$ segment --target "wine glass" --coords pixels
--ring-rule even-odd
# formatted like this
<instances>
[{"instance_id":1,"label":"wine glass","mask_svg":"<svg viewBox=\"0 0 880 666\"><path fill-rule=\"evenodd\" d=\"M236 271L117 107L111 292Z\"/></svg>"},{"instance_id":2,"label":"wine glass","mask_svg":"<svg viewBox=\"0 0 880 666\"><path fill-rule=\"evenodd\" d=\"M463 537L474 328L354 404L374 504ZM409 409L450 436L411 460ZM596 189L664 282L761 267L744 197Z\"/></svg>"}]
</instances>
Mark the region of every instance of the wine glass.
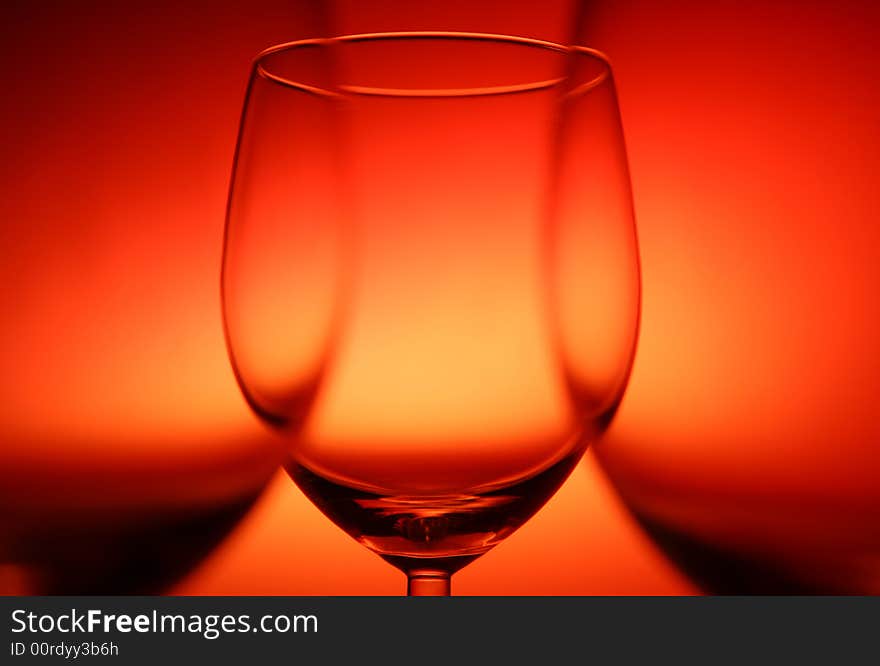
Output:
<instances>
[{"instance_id":1,"label":"wine glass","mask_svg":"<svg viewBox=\"0 0 880 666\"><path fill-rule=\"evenodd\" d=\"M247 401L264 421L287 435L287 471L304 493L337 525L407 575L409 595L449 595L450 575L508 537L550 498L615 412L630 373L638 326L640 289L637 247L623 137L609 63L596 51L518 37L470 33L410 32L366 34L290 43L264 51L255 62L245 104L229 199L222 280L225 327L232 365Z\"/></svg>"}]
</instances>

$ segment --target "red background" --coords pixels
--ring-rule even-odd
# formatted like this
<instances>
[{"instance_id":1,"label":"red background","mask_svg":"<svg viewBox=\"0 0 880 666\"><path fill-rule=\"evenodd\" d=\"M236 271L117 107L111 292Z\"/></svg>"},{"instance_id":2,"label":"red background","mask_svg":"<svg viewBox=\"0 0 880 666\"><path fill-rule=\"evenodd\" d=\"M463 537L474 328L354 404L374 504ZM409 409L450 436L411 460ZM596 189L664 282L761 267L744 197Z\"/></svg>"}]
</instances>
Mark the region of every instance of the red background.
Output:
<instances>
[{"instance_id":1,"label":"red background","mask_svg":"<svg viewBox=\"0 0 880 666\"><path fill-rule=\"evenodd\" d=\"M880 10L869 2L588 2L577 23L582 41L607 51L615 68L630 157L644 273L643 329L630 391L601 453L621 483L654 482L754 489L771 504L778 495L831 501L877 517L879 456L873 401L880 388L878 353L876 182L880 61L874 53ZM321 32L418 28L487 30L567 40L569 3L445 3L442 8L412 9L409 3L339 3L332 18L316 5L290 2L242 3L4 3L0 15L3 144L0 165L0 430L5 504L78 495L77 482L95 491L137 460L241 460L270 444L238 393L224 350L217 290L224 206L240 108L251 57L267 45ZM463 594L684 593L694 590L637 528L590 456L542 512L509 540L455 576L454 591ZM176 592L316 594L398 593L402 576L351 540L316 511L288 480L279 476L242 524ZM867 560L877 563L876 520L866 524Z\"/></svg>"}]
</instances>

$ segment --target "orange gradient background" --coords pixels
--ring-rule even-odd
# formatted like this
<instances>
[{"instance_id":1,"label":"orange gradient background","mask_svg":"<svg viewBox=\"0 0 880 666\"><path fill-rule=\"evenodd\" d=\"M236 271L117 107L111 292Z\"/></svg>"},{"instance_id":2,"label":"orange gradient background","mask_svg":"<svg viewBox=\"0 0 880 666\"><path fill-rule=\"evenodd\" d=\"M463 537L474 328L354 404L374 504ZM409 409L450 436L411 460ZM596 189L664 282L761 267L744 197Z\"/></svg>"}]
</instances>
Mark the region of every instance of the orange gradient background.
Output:
<instances>
[{"instance_id":1,"label":"orange gradient background","mask_svg":"<svg viewBox=\"0 0 880 666\"><path fill-rule=\"evenodd\" d=\"M4 88L0 215L0 495L6 540L31 516L45 523L54 503L137 505L163 493L189 505L237 495L269 478L275 443L246 407L234 380L223 343L218 288L224 208L241 105L251 58L268 45L318 33L422 28L503 32L567 41L571 34L609 54L615 68L639 225L644 290L642 332L630 388L611 431L599 448L602 460L629 499L639 492L669 497L672 488L752 489L757 516L779 496L835 508L824 527L847 515L867 546L861 589L874 589L880 514L878 429L873 400L880 393L877 228L880 68L873 41L880 25L880 9L867 2L596 2L576 11L569 2L443 3L307 3L288 0L251 5L232 2L4 3L0 11L0 77ZM504 543L456 575L455 594L677 594L697 591L636 525L590 452L545 509ZM189 594L393 594L402 591L402 576L332 525L279 473L251 512L203 564L171 590Z\"/></svg>"}]
</instances>

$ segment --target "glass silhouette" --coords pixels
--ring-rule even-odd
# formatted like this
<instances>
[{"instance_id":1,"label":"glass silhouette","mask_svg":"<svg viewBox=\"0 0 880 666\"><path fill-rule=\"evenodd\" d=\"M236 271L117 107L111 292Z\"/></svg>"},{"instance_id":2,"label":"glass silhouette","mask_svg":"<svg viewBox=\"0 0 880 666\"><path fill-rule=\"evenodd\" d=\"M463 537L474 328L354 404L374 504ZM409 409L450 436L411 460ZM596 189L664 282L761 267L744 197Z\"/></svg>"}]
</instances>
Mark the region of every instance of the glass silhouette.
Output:
<instances>
[{"instance_id":1,"label":"glass silhouette","mask_svg":"<svg viewBox=\"0 0 880 666\"><path fill-rule=\"evenodd\" d=\"M374 33L296 42L266 50L255 62L243 114L229 202L222 280L225 325L231 360L244 395L261 419L286 434L288 474L335 524L408 575L410 595L448 594L451 574L504 540L547 501L614 414L628 379L637 335L640 291L637 246L624 144L610 66L595 50L483 33Z\"/></svg>"},{"instance_id":2,"label":"glass silhouette","mask_svg":"<svg viewBox=\"0 0 880 666\"><path fill-rule=\"evenodd\" d=\"M53 6L51 13L35 3L1 4L4 57L0 60L3 181L0 208L0 538L0 595L100 595L178 593L177 584L213 553L225 558L225 541L277 471L281 452L276 439L253 422L230 379L217 308L217 188L224 188L229 167L208 157L228 150L229 88L221 83L257 35L287 30L293 37L328 33L328 3L293 1L254 12L244 5L177 6L153 3L147 13L125 3ZM203 590L198 573L186 589Z\"/></svg>"}]
</instances>

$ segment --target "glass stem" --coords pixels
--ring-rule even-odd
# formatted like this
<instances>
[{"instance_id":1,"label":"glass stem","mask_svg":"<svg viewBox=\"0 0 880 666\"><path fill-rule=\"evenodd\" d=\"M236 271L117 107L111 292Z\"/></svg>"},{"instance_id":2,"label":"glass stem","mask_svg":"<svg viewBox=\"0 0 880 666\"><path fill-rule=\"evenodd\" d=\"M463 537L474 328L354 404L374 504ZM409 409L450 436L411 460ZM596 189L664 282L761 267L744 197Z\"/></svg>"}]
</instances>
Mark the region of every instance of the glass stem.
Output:
<instances>
[{"instance_id":1,"label":"glass stem","mask_svg":"<svg viewBox=\"0 0 880 666\"><path fill-rule=\"evenodd\" d=\"M407 596L449 596L451 593L451 585L450 574L444 571L432 569L416 569L407 572Z\"/></svg>"}]
</instances>

